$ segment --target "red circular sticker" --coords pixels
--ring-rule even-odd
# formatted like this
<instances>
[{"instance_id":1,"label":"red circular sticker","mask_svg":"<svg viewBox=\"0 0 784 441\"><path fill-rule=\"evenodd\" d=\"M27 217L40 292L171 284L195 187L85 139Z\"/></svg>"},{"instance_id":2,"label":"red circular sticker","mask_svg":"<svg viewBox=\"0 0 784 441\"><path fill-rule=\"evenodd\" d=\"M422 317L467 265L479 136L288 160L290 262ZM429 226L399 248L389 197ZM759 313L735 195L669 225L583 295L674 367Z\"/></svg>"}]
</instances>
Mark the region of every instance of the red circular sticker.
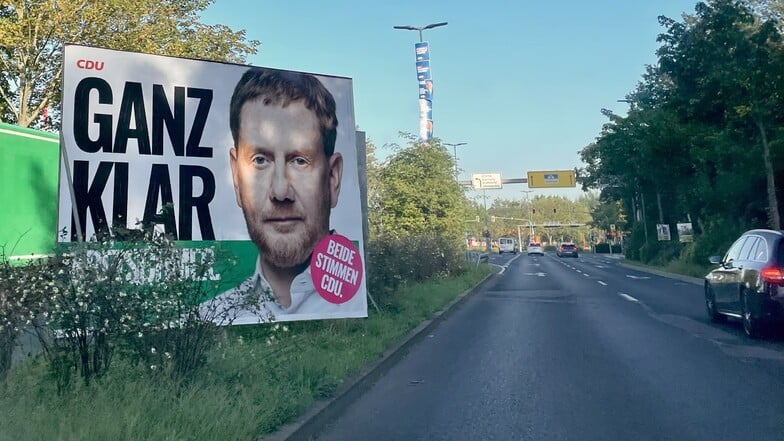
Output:
<instances>
[{"instance_id":1,"label":"red circular sticker","mask_svg":"<svg viewBox=\"0 0 784 441\"><path fill-rule=\"evenodd\" d=\"M350 300L358 292L363 276L363 268L362 259L358 249L348 238L337 234L332 234L324 237L315 246L310 264L311 278L318 293L327 301L334 304L341 304Z\"/></svg>"}]
</instances>

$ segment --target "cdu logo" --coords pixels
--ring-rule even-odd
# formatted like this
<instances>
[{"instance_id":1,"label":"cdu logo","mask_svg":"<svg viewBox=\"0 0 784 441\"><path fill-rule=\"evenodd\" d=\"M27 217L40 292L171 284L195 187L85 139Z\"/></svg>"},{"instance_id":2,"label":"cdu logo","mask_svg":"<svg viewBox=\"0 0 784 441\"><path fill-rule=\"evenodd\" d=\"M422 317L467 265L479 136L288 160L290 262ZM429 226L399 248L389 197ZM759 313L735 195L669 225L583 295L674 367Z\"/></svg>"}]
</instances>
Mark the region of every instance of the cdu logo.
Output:
<instances>
[{"instance_id":1,"label":"cdu logo","mask_svg":"<svg viewBox=\"0 0 784 441\"><path fill-rule=\"evenodd\" d=\"M79 59L76 63L77 68L81 69L102 71L104 65L104 61L95 61L91 60Z\"/></svg>"}]
</instances>

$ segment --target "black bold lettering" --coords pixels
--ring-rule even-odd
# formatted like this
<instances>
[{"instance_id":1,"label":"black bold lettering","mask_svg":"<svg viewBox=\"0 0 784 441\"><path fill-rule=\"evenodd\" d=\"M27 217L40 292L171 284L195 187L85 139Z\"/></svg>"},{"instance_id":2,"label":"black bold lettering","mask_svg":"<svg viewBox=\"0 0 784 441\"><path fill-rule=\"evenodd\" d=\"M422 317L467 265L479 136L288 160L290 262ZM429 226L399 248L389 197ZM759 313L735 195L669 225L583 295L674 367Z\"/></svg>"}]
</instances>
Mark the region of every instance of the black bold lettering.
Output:
<instances>
[{"instance_id":1,"label":"black bold lettering","mask_svg":"<svg viewBox=\"0 0 784 441\"><path fill-rule=\"evenodd\" d=\"M114 178L113 201L112 229L118 228L127 228L128 187L129 183L129 164L126 162L116 162L114 165Z\"/></svg>"},{"instance_id":2,"label":"black bold lettering","mask_svg":"<svg viewBox=\"0 0 784 441\"><path fill-rule=\"evenodd\" d=\"M180 168L180 201L179 214L180 226L179 230L180 234L180 240L192 240L192 219L193 209L195 207L200 227L201 240L214 240L215 238L209 208L209 204L215 196L215 180L213 175L209 169L201 166L196 166L182 165ZM200 196L193 196L193 177L199 177L203 185L203 190Z\"/></svg>"},{"instance_id":3,"label":"black bold lettering","mask_svg":"<svg viewBox=\"0 0 784 441\"><path fill-rule=\"evenodd\" d=\"M100 162L93 181L89 184L89 162L76 160L73 166L73 184L78 218L82 237L86 239L87 222L87 212L89 208L92 223L98 239L104 239L108 234L108 226L105 212L101 197L108 181L113 166L113 162ZM75 219L72 216L71 241L77 241L78 237Z\"/></svg>"},{"instance_id":4,"label":"black bold lettering","mask_svg":"<svg viewBox=\"0 0 784 441\"><path fill-rule=\"evenodd\" d=\"M81 80L77 85L74 96L74 120L73 127L75 142L82 151L89 153L95 153L102 149L106 152L111 152L112 140L112 115L95 113L93 120L99 127L99 134L97 139L93 140L89 138L90 93L94 90L98 92L98 104L112 104L113 100L111 87L104 79L93 77L88 77Z\"/></svg>"},{"instance_id":5,"label":"black bold lettering","mask_svg":"<svg viewBox=\"0 0 784 441\"><path fill-rule=\"evenodd\" d=\"M212 157L212 147L200 146L201 139L205 127L213 96L213 91L210 89L188 88L188 97L193 98L199 98L199 104L195 115L194 120L187 143L186 150L186 156L191 157Z\"/></svg>"},{"instance_id":6,"label":"black bold lettering","mask_svg":"<svg viewBox=\"0 0 784 441\"><path fill-rule=\"evenodd\" d=\"M174 101L173 112L170 107L163 85L153 84L152 115L152 154L157 155L163 155L163 148L164 138L163 131L165 126L167 130L174 152L176 156L183 156L185 152L185 87L174 87Z\"/></svg>"},{"instance_id":7,"label":"black bold lettering","mask_svg":"<svg viewBox=\"0 0 784 441\"><path fill-rule=\"evenodd\" d=\"M152 166L150 178L143 217L143 226L148 227L158 224L163 224L165 233L175 240L177 240L177 231L173 207L173 197L169 172L167 164L153 164ZM160 213L157 212L158 202L160 200L162 209Z\"/></svg>"},{"instance_id":8,"label":"black bold lettering","mask_svg":"<svg viewBox=\"0 0 784 441\"><path fill-rule=\"evenodd\" d=\"M137 142L139 153L143 155L151 155L149 135L143 98L141 83L133 82L126 82L123 94L118 122L117 132L115 136L114 147L113 151L116 153L125 153L127 148L127 143L130 138L135 138ZM132 115L134 120L134 129L130 128Z\"/></svg>"}]
</instances>

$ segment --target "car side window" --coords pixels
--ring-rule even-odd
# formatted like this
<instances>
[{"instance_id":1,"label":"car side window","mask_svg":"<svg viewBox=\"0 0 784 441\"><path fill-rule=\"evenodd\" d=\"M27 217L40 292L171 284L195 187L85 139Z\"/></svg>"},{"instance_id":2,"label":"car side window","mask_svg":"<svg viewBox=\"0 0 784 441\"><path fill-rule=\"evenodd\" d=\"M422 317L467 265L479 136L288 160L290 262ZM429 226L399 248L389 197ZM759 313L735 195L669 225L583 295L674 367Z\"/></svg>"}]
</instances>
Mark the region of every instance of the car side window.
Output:
<instances>
[{"instance_id":1,"label":"car side window","mask_svg":"<svg viewBox=\"0 0 784 441\"><path fill-rule=\"evenodd\" d=\"M725 256L723 260L724 264L732 261L737 260L744 242L746 241L747 237L744 236L737 240L730 248Z\"/></svg>"},{"instance_id":2,"label":"car side window","mask_svg":"<svg viewBox=\"0 0 784 441\"><path fill-rule=\"evenodd\" d=\"M759 239L756 246L752 252L750 256L750 260L762 262L766 262L768 259L768 252L767 241L763 239Z\"/></svg>"},{"instance_id":3,"label":"car side window","mask_svg":"<svg viewBox=\"0 0 784 441\"><path fill-rule=\"evenodd\" d=\"M753 236L749 236L743 245L740 251L739 255L738 260L750 260L754 257L750 254L756 247L759 238Z\"/></svg>"}]
</instances>

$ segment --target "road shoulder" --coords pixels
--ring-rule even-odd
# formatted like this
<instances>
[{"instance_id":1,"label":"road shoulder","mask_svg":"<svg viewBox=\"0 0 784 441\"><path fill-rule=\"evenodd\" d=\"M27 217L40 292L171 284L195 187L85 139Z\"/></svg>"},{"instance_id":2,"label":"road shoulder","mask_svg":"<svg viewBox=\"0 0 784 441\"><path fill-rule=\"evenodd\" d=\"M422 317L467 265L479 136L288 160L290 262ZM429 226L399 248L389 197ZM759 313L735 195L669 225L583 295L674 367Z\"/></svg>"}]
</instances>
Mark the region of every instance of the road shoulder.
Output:
<instances>
[{"instance_id":1,"label":"road shoulder","mask_svg":"<svg viewBox=\"0 0 784 441\"><path fill-rule=\"evenodd\" d=\"M633 269L669 278L678 280L696 285L702 286L705 281L701 278L692 277L668 272L662 270L631 264L626 262L622 259L618 259L618 264L623 267L630 269Z\"/></svg>"},{"instance_id":2,"label":"road shoulder","mask_svg":"<svg viewBox=\"0 0 784 441\"><path fill-rule=\"evenodd\" d=\"M283 426L275 432L261 437L262 441L312 440L330 421L334 421L349 406L359 397L371 387L402 358L408 353L411 348L425 337L453 312L468 298L499 272L493 271L473 287L461 293L453 300L431 318L423 322L410 332L402 339L383 353L379 359L363 368L359 374L345 381L338 389L332 398L316 402L301 416L293 422Z\"/></svg>"}]
</instances>

